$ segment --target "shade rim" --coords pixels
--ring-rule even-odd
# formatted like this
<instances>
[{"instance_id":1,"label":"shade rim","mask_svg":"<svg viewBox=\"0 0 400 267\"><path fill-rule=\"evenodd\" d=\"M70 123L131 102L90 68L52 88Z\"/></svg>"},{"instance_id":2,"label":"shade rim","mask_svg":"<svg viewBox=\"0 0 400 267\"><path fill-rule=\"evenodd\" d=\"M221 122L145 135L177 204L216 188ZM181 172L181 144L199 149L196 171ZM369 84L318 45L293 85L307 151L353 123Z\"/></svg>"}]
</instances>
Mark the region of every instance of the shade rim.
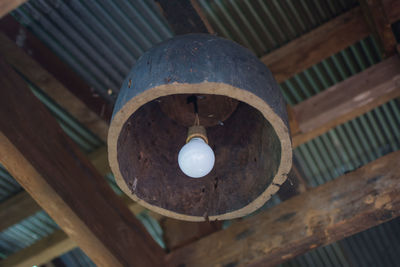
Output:
<instances>
[{"instance_id":1,"label":"shade rim","mask_svg":"<svg viewBox=\"0 0 400 267\"><path fill-rule=\"evenodd\" d=\"M115 177L116 182L123 192L136 202L148 209L168 217L189 221L224 220L232 219L245 216L253 212L262 206L279 190L279 186L285 182L292 165L292 146L288 128L284 122L265 101L248 90L236 87L225 83L211 82L206 81L201 83L180 83L176 82L157 86L146 90L128 100L114 116L109 129L108 140L108 156L111 169ZM136 196L128 187L121 173L118 160L118 152L117 148L119 135L125 123L130 117L134 113L141 107L147 103L161 97L176 94L199 94L222 95L241 101L258 110L271 125L277 136L280 142L281 152L281 156L278 169L269 186L258 196L252 201L245 206L239 209L218 215L213 215L208 217L189 215L176 212L153 205Z\"/></svg>"}]
</instances>

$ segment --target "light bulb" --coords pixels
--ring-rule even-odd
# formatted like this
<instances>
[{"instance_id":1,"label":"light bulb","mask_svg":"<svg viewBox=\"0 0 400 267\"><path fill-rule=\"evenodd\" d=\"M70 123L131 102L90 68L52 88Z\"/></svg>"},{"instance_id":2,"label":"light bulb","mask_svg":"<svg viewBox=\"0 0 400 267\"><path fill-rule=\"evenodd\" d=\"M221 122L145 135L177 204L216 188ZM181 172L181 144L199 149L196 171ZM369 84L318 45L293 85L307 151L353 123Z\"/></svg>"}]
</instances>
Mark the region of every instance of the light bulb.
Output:
<instances>
[{"instance_id":1,"label":"light bulb","mask_svg":"<svg viewBox=\"0 0 400 267\"><path fill-rule=\"evenodd\" d=\"M212 169L214 165L215 159L214 152L206 142L201 138L192 138L188 143L183 146L179 153L178 158L178 162L179 166L184 173L188 176L194 178L199 178L204 176L208 174Z\"/></svg>"}]
</instances>

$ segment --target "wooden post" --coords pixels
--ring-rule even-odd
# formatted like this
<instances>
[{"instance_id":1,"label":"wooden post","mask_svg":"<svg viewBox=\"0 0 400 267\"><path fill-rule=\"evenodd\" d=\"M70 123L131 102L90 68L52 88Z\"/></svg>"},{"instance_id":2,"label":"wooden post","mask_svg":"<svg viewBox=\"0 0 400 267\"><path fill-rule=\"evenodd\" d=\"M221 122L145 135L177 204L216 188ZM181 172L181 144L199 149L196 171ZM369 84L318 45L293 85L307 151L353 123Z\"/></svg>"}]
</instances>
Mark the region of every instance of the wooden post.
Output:
<instances>
[{"instance_id":1,"label":"wooden post","mask_svg":"<svg viewBox=\"0 0 400 267\"><path fill-rule=\"evenodd\" d=\"M24 82L4 61L0 61L1 74L0 79L1 91L0 104L3 110L0 114L0 161L14 177L33 197L56 222L86 253L96 264L103 266L154 266L161 265L164 253L139 222L107 184L104 178L99 175L73 142L67 138L55 120L40 102L33 95Z\"/></svg>"}]
</instances>

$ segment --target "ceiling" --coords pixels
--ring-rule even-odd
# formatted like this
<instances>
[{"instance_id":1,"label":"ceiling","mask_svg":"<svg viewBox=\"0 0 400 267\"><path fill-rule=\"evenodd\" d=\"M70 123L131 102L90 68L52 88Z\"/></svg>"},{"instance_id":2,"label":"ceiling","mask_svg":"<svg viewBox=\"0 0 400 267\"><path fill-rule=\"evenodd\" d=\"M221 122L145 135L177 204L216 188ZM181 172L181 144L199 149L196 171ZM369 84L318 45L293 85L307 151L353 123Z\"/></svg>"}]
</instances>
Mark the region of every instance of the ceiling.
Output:
<instances>
[{"instance_id":1,"label":"ceiling","mask_svg":"<svg viewBox=\"0 0 400 267\"><path fill-rule=\"evenodd\" d=\"M83 1L76 0L60 1L30 0L12 12L13 17L35 35L76 72L102 97L113 103L123 79L140 55L154 45L175 35L153 1L127 0L109 1L105 0ZM231 39L252 50L257 56L261 56L280 47L358 5L358 1L334 0L321 1L317 0L298 1L294 0L238 1L211 1L199 0L200 6L218 35ZM367 113L335 128L295 149L294 153L304 174L307 183L311 188L323 184L400 148L400 99L395 99ZM396 219L327 246L315 249L283 264L285 266L396 266L400 252L400 220ZM290 105L295 105L341 81L350 77L381 61L379 50L373 36L368 37L287 80L280 84L283 95ZM0 233L0 258L4 258L54 232L58 227L48 215L41 211ZM36 95L48 108L57 119L63 129L81 148L85 153L89 153L104 145L102 141L43 93L41 89L27 81ZM0 172L0 201L4 201L22 190L18 183L1 167ZM59 258L67 266L89 266L93 264L78 248ZM156 240L162 245L162 231L154 219L144 213L138 216ZM275 196L264 208L278 204L280 200ZM107 175L111 185L118 191L111 175ZM229 227L228 221L224 227Z\"/></svg>"}]
</instances>

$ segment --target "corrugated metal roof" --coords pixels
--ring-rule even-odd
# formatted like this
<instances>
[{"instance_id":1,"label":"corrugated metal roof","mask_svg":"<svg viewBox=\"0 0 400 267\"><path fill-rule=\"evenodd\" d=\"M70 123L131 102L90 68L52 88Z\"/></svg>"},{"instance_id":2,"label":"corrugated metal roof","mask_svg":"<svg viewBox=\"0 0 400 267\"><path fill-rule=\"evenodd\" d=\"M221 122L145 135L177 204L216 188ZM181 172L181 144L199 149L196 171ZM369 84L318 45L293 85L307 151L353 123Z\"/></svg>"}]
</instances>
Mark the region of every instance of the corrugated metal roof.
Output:
<instances>
[{"instance_id":1,"label":"corrugated metal roof","mask_svg":"<svg viewBox=\"0 0 400 267\"><path fill-rule=\"evenodd\" d=\"M400 265L399 259L400 251L400 246L399 242L400 238L400 217L391 221L369 229L356 235L350 237L338 242L345 252L350 266L391 266L395 267Z\"/></svg>"},{"instance_id":2,"label":"corrugated metal roof","mask_svg":"<svg viewBox=\"0 0 400 267\"><path fill-rule=\"evenodd\" d=\"M115 93L111 98L107 92L109 88L114 92L118 92L122 81L139 56L145 51L154 45L172 36L172 33L163 17L159 13L154 1L126 1L122 0L110 1L105 0L87 1L56 1L30 0L12 13L19 21L29 29L67 63L107 100L114 101Z\"/></svg>"},{"instance_id":3,"label":"corrugated metal roof","mask_svg":"<svg viewBox=\"0 0 400 267\"><path fill-rule=\"evenodd\" d=\"M22 190L21 186L15 180L1 164L0 165L0 202L4 201L5 200L9 197L17 193Z\"/></svg>"},{"instance_id":4,"label":"corrugated metal roof","mask_svg":"<svg viewBox=\"0 0 400 267\"><path fill-rule=\"evenodd\" d=\"M13 15L26 26L79 74L105 98L113 102L114 98L106 93L110 87L116 93L120 84L129 69L143 52L155 44L173 35L153 1L102 0L88 1L73 0L60 1L31 0L16 10ZM306 0L302 1L290 0L199 0L200 5L209 21L218 34L242 44L260 56L281 46L352 8L357 5L358 0ZM400 102L397 98L296 148L294 152L305 174L307 183L311 186L317 186L355 169L375 159L400 148ZM397 219L361 233L324 247L316 249L287 262L284 266L395 266L400 247L399 222ZM381 61L376 44L372 38L368 37L286 81L280 85L288 104L294 105L357 73ZM44 101L66 131L85 152L89 152L101 145L100 141L36 88L36 95ZM0 168L0 201L20 190L19 186ZM88 266L92 264L79 249L60 257L67 266ZM156 239L161 237L161 229L149 219L140 218ZM18 234L14 238L9 234L3 236L4 231L0 236L0 243L17 242ZM34 235L21 237L21 245L34 241ZM265 208L275 205L281 201L275 195ZM0 248L0 255L12 253ZM108 180L113 181L112 175L108 175ZM39 222L38 229L44 228Z\"/></svg>"}]
</instances>

